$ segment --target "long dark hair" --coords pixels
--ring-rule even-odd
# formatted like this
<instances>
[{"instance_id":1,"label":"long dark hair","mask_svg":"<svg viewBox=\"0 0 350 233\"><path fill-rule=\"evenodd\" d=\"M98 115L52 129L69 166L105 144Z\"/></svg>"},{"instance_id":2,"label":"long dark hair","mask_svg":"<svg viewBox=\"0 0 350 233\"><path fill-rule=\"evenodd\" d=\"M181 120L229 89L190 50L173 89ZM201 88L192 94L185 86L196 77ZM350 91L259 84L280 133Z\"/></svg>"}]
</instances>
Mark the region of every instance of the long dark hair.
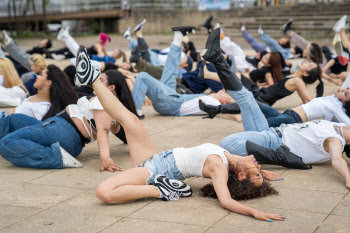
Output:
<instances>
[{"instance_id":1,"label":"long dark hair","mask_svg":"<svg viewBox=\"0 0 350 233\"><path fill-rule=\"evenodd\" d=\"M271 51L269 60L268 62L270 66L272 78L273 78L274 83L276 83L281 80L281 79L283 75L282 71L281 58L278 52L272 52Z\"/></svg>"},{"instance_id":2,"label":"long dark hair","mask_svg":"<svg viewBox=\"0 0 350 233\"><path fill-rule=\"evenodd\" d=\"M323 55L322 51L320 47L317 43L311 43L309 47L308 54L311 60L317 64L321 64L323 61Z\"/></svg>"},{"instance_id":3,"label":"long dark hair","mask_svg":"<svg viewBox=\"0 0 350 233\"><path fill-rule=\"evenodd\" d=\"M55 65L52 64L47 66L47 80L51 80L52 84L50 90L50 96L51 106L47 113L44 116L42 120L49 118L55 115L64 109L67 105L72 104L76 104L78 97L74 91L69 79L63 71Z\"/></svg>"},{"instance_id":4,"label":"long dark hair","mask_svg":"<svg viewBox=\"0 0 350 233\"><path fill-rule=\"evenodd\" d=\"M255 188L254 184L248 179L245 179L241 181L239 180L237 175L233 172L229 170L229 176L227 184L230 194L232 199L239 200L246 200L265 196L274 194L275 195L279 194L268 182L264 181L261 186ZM217 200L217 195L215 191L212 182L203 187L200 191L201 196L208 197L216 198Z\"/></svg>"},{"instance_id":5,"label":"long dark hair","mask_svg":"<svg viewBox=\"0 0 350 233\"><path fill-rule=\"evenodd\" d=\"M319 80L319 83L316 88L317 96L318 97L319 97L323 96L324 88L324 84L321 78L321 75L322 71L318 64L317 63L317 67L314 68L308 71L307 70L308 76L302 76L303 81L307 84L311 84L318 80Z\"/></svg>"},{"instance_id":6,"label":"long dark hair","mask_svg":"<svg viewBox=\"0 0 350 233\"><path fill-rule=\"evenodd\" d=\"M107 75L107 79L108 85L115 85L115 91L116 95L119 100L129 111L133 113L137 116L135 104L128 86L126 82L127 77L123 75L123 74L116 70L108 70L104 73Z\"/></svg>"}]
</instances>

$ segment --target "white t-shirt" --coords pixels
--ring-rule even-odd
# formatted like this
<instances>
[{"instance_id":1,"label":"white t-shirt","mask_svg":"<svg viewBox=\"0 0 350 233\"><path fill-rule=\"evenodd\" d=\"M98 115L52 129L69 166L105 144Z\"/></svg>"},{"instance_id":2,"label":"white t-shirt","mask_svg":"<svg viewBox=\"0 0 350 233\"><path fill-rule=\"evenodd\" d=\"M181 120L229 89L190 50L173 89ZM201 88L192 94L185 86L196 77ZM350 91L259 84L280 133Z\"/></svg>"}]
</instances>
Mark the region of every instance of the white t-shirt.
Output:
<instances>
[{"instance_id":1,"label":"white t-shirt","mask_svg":"<svg viewBox=\"0 0 350 233\"><path fill-rule=\"evenodd\" d=\"M180 110L180 116L193 115L203 115L207 114L207 113L199 109L199 102L200 98L205 104L213 105L217 106L221 104L216 98L209 96L207 96L203 95L190 100L186 101L181 105Z\"/></svg>"},{"instance_id":2,"label":"white t-shirt","mask_svg":"<svg viewBox=\"0 0 350 233\"><path fill-rule=\"evenodd\" d=\"M184 177L184 178L195 177L203 177L202 170L203 170L203 166L207 157L212 154L215 154L220 156L222 160L226 165L228 170L228 162L226 156L223 154L226 150L214 144L208 143L207 143L191 148L174 148L173 151L174 158L176 162L177 167Z\"/></svg>"},{"instance_id":3,"label":"white t-shirt","mask_svg":"<svg viewBox=\"0 0 350 233\"><path fill-rule=\"evenodd\" d=\"M33 97L28 97L30 98L25 99L20 105L16 107L15 112L16 113L21 113L30 116L39 120L41 120L51 107L51 103L49 102L44 101L40 102L30 102L29 99Z\"/></svg>"},{"instance_id":4,"label":"white t-shirt","mask_svg":"<svg viewBox=\"0 0 350 233\"><path fill-rule=\"evenodd\" d=\"M307 164L321 163L330 160L330 154L324 150L324 141L329 138L337 138L341 140L343 147L347 144L346 143L341 131L341 126L346 125L342 123L335 123L323 120L307 122L300 124L282 124L279 128L283 135L282 140L285 145L289 147L292 152L301 157L304 163ZM337 133L336 128L339 128Z\"/></svg>"},{"instance_id":5,"label":"white t-shirt","mask_svg":"<svg viewBox=\"0 0 350 233\"><path fill-rule=\"evenodd\" d=\"M341 101L333 95L331 96L316 98L312 99L311 101L305 104L301 105L304 110L307 117L309 121L322 118L329 121L343 123L350 125L350 119L346 114Z\"/></svg>"}]
</instances>

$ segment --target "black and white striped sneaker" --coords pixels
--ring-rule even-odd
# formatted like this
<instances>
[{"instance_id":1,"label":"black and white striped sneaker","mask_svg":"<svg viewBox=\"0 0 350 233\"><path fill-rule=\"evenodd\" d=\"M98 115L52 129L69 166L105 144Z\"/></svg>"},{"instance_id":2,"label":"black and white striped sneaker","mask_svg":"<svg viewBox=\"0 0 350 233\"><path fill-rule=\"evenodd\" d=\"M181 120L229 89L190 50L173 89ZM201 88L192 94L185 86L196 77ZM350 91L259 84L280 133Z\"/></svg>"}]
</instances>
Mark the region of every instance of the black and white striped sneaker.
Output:
<instances>
[{"instance_id":1,"label":"black and white striped sneaker","mask_svg":"<svg viewBox=\"0 0 350 233\"><path fill-rule=\"evenodd\" d=\"M154 184L158 189L161 195L161 200L166 201L174 200L178 200L181 196L188 197L192 195L192 190L190 186L183 182L178 180L171 180L165 176L163 175L157 175L154 180Z\"/></svg>"},{"instance_id":2,"label":"black and white striped sneaker","mask_svg":"<svg viewBox=\"0 0 350 233\"><path fill-rule=\"evenodd\" d=\"M91 84L97 79L101 72L97 69L92 66L86 49L85 47L81 45L78 50L77 56L76 67L75 84L78 86Z\"/></svg>"}]
</instances>

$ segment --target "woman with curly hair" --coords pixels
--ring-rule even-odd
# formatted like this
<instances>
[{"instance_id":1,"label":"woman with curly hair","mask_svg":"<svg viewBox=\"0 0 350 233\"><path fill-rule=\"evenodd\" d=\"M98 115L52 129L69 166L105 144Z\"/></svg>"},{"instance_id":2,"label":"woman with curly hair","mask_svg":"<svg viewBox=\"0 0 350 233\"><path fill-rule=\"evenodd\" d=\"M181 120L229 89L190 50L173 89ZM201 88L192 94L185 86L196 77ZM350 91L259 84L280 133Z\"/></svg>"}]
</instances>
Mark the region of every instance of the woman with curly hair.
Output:
<instances>
[{"instance_id":1,"label":"woman with curly hair","mask_svg":"<svg viewBox=\"0 0 350 233\"><path fill-rule=\"evenodd\" d=\"M208 186L201 191L204 196L213 196L212 192L213 188L218 199L223 207L237 213L253 216L257 219L268 221L279 220L285 220L283 215L264 213L239 203L234 199L246 199L278 193L264 179L264 175L270 179L280 178L279 176L270 172L261 172L260 167L253 156L242 157L231 154L220 147L209 143L190 148L175 148L167 151L159 152L141 122L136 115L127 110L113 94L108 91L99 78L99 71L93 68L88 60L81 62L84 57L84 48L81 48L78 58L78 62L76 83L80 85L92 84L96 94L107 112L123 126L128 142L133 168L123 172L106 180L97 187L96 194L99 199L106 203L115 204L126 203L149 197L159 198L165 201L178 199L182 196L187 197L192 195L192 189L181 180L195 176L209 178L213 181L212 187ZM178 30L186 31L189 27L182 27Z\"/></svg>"}]
</instances>

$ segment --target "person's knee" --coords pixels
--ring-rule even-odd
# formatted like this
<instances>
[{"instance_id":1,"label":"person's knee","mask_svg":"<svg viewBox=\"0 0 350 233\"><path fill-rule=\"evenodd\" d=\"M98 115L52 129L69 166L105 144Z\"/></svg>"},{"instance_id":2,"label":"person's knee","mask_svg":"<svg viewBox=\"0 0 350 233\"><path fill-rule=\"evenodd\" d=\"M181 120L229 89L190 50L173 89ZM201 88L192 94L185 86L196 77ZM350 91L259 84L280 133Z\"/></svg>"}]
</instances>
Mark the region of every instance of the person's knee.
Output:
<instances>
[{"instance_id":1,"label":"person's knee","mask_svg":"<svg viewBox=\"0 0 350 233\"><path fill-rule=\"evenodd\" d=\"M137 82L137 80L144 81L148 79L152 77L147 73L145 72L141 72L137 75L136 80Z\"/></svg>"},{"instance_id":2,"label":"person's knee","mask_svg":"<svg viewBox=\"0 0 350 233\"><path fill-rule=\"evenodd\" d=\"M238 136L236 136L230 135L221 140L220 145L222 147L228 151L229 153L239 155L246 155L246 140L244 139L242 139Z\"/></svg>"},{"instance_id":3,"label":"person's knee","mask_svg":"<svg viewBox=\"0 0 350 233\"><path fill-rule=\"evenodd\" d=\"M106 189L105 185L101 184L96 188L96 197L99 198L102 202L110 204L115 203L112 199L110 194L109 194L110 192Z\"/></svg>"}]
</instances>

